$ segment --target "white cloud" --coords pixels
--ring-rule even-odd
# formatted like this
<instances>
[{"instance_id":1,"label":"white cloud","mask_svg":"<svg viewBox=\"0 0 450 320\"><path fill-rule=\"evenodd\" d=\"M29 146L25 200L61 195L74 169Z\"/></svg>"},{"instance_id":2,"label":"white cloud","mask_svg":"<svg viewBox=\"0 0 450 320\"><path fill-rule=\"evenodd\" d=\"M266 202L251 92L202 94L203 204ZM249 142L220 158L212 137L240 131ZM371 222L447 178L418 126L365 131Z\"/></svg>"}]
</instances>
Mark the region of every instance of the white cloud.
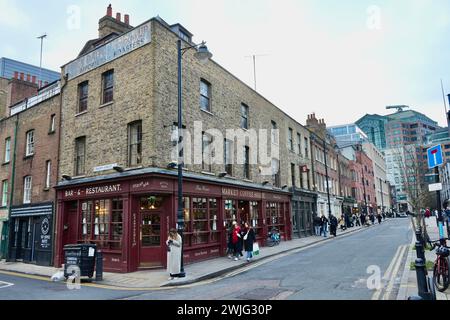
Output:
<instances>
[{"instance_id":1,"label":"white cloud","mask_svg":"<svg viewBox=\"0 0 450 320\"><path fill-rule=\"evenodd\" d=\"M18 28L23 28L27 27L30 23L30 17L25 13L19 9L16 2L12 0L0 0L0 24L7 27Z\"/></svg>"}]
</instances>

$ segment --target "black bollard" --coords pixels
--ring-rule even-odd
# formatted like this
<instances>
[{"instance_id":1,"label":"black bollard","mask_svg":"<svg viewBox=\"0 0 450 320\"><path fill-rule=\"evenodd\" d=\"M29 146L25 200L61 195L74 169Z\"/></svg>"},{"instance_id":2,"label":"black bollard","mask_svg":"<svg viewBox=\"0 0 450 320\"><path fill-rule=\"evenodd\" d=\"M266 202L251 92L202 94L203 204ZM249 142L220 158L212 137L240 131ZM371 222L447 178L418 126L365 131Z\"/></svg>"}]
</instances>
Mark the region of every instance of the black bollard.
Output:
<instances>
[{"instance_id":1,"label":"black bollard","mask_svg":"<svg viewBox=\"0 0 450 320\"><path fill-rule=\"evenodd\" d=\"M418 242L417 240L415 245L417 258L422 260L425 264L426 263L425 252L423 244L419 241Z\"/></svg>"},{"instance_id":2,"label":"black bollard","mask_svg":"<svg viewBox=\"0 0 450 320\"><path fill-rule=\"evenodd\" d=\"M102 281L103 279L103 256L102 251L98 250L96 256L96 281Z\"/></svg>"},{"instance_id":3,"label":"black bollard","mask_svg":"<svg viewBox=\"0 0 450 320\"><path fill-rule=\"evenodd\" d=\"M426 266L423 259L416 259L415 262L416 274L417 278L418 290L418 295L424 300L433 300L432 295L429 291L428 287L427 278L427 273Z\"/></svg>"}]
</instances>

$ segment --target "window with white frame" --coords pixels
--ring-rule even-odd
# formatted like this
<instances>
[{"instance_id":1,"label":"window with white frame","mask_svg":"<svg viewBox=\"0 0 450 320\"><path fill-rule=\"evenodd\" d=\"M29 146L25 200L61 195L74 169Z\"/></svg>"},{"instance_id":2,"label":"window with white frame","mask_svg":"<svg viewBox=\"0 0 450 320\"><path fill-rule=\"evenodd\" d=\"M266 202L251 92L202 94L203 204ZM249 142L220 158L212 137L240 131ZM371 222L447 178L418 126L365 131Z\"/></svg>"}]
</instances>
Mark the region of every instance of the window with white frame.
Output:
<instances>
[{"instance_id":1,"label":"window with white frame","mask_svg":"<svg viewBox=\"0 0 450 320\"><path fill-rule=\"evenodd\" d=\"M6 207L8 202L8 180L4 180L2 183L2 192L1 203L1 207Z\"/></svg>"},{"instance_id":2,"label":"window with white frame","mask_svg":"<svg viewBox=\"0 0 450 320\"><path fill-rule=\"evenodd\" d=\"M30 176L28 176L24 178L24 189L23 202L24 204L28 204L31 203L32 185L32 177Z\"/></svg>"},{"instance_id":3,"label":"window with white frame","mask_svg":"<svg viewBox=\"0 0 450 320\"><path fill-rule=\"evenodd\" d=\"M52 116L51 114L50 124L50 128L49 132L52 133L54 133L56 129L56 116L54 113Z\"/></svg>"},{"instance_id":4,"label":"window with white frame","mask_svg":"<svg viewBox=\"0 0 450 320\"><path fill-rule=\"evenodd\" d=\"M34 130L30 130L32 131L28 131L26 135L26 156L29 156L34 155L34 147L35 143Z\"/></svg>"},{"instance_id":5,"label":"window with white frame","mask_svg":"<svg viewBox=\"0 0 450 320\"><path fill-rule=\"evenodd\" d=\"M5 150L4 159L4 163L9 163L10 161L11 143L11 139L9 136L5 141Z\"/></svg>"},{"instance_id":6,"label":"window with white frame","mask_svg":"<svg viewBox=\"0 0 450 320\"><path fill-rule=\"evenodd\" d=\"M50 161L46 161L46 175L45 184L45 188L48 189L50 188L51 174L51 161L49 160Z\"/></svg>"}]
</instances>

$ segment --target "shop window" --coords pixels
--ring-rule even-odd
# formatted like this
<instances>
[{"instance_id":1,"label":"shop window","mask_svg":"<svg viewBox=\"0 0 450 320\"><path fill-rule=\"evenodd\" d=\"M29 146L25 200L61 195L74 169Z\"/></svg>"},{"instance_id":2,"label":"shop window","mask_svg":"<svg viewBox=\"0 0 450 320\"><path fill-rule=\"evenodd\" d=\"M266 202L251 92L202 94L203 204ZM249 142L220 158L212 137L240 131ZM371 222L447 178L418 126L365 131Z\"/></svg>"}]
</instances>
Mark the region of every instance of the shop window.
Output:
<instances>
[{"instance_id":1,"label":"shop window","mask_svg":"<svg viewBox=\"0 0 450 320\"><path fill-rule=\"evenodd\" d=\"M236 201L232 200L227 200L225 201L224 220L224 226L227 230L228 229L232 226L232 222L237 220L237 205Z\"/></svg>"},{"instance_id":2,"label":"shop window","mask_svg":"<svg viewBox=\"0 0 450 320\"><path fill-rule=\"evenodd\" d=\"M81 238L81 242L89 243L89 242L97 244L97 248L105 249L120 250L122 246L123 224L123 201L120 199L103 199L99 200L87 201L82 203Z\"/></svg>"},{"instance_id":3,"label":"shop window","mask_svg":"<svg viewBox=\"0 0 450 320\"><path fill-rule=\"evenodd\" d=\"M163 197L151 196L149 197L144 197L140 199L140 207L141 211L152 210L156 210L161 208L163 201Z\"/></svg>"},{"instance_id":4,"label":"shop window","mask_svg":"<svg viewBox=\"0 0 450 320\"><path fill-rule=\"evenodd\" d=\"M128 125L128 142L129 140L128 153L129 151L128 160L129 166L137 166L142 164L142 121L137 121Z\"/></svg>"},{"instance_id":5,"label":"shop window","mask_svg":"<svg viewBox=\"0 0 450 320\"><path fill-rule=\"evenodd\" d=\"M184 243L187 247L201 244L214 243L218 243L220 240L220 232L223 231L219 227L219 222L218 199L209 198L193 198L185 197L183 201L185 225L184 239Z\"/></svg>"},{"instance_id":6,"label":"shop window","mask_svg":"<svg viewBox=\"0 0 450 320\"><path fill-rule=\"evenodd\" d=\"M266 207L266 222L269 231L275 228L276 229L281 233L285 232L284 231L284 206L282 203L274 202L267 202Z\"/></svg>"},{"instance_id":7,"label":"shop window","mask_svg":"<svg viewBox=\"0 0 450 320\"><path fill-rule=\"evenodd\" d=\"M249 205L249 222L251 225L255 230L255 234L258 236L262 236L263 226L263 221L259 219L261 219L259 202L250 202Z\"/></svg>"}]
</instances>

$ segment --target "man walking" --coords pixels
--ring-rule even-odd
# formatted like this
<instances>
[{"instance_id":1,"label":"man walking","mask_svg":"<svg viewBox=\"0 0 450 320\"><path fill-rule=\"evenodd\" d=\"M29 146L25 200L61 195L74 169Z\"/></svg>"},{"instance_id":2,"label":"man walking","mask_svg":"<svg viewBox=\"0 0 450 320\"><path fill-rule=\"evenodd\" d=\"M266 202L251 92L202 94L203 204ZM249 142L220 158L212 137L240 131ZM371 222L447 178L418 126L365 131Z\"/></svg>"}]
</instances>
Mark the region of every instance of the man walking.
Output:
<instances>
[{"instance_id":1,"label":"man walking","mask_svg":"<svg viewBox=\"0 0 450 320\"><path fill-rule=\"evenodd\" d=\"M328 227L329 220L327 219L323 213L322 212L321 219L321 234L322 236L322 233L325 238L327 237Z\"/></svg>"}]
</instances>

